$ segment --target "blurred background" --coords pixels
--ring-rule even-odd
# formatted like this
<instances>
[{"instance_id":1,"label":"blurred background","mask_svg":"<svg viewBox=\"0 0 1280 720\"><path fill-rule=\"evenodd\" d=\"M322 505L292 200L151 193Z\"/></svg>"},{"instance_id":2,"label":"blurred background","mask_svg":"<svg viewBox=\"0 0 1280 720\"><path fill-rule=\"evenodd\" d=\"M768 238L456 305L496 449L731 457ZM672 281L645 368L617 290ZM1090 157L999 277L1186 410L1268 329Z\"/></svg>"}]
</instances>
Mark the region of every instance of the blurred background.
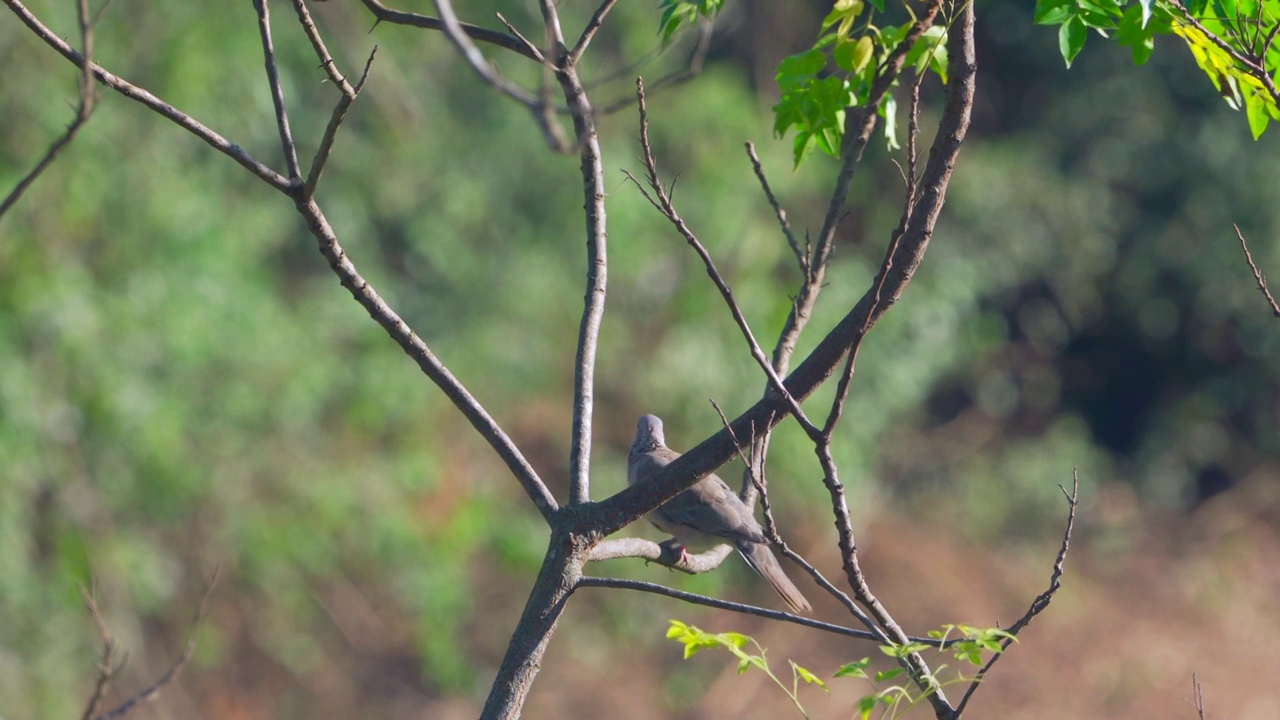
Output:
<instances>
[{"instance_id":1,"label":"blurred background","mask_svg":"<svg viewBox=\"0 0 1280 720\"><path fill-rule=\"evenodd\" d=\"M100 646L77 586L91 584L129 659L110 696L116 702L159 677L180 650L206 576L223 566L194 661L140 718L465 718L477 715L546 546L546 529L516 484L450 404L339 286L287 200L185 132L120 96L108 93L78 140L0 224L0 718L77 717L91 689ZM1280 333L1245 264L1230 224L1239 223L1260 266L1280 279L1277 133L1255 142L1177 41L1161 42L1147 68L1095 36L1069 72L1058 55L1056 28L1033 27L1027 3L987 0L978 6L979 93L972 126L930 252L906 295L865 342L837 449L871 586L913 634L951 623L1010 625L1046 585L1066 515L1061 485L1079 468L1083 501L1063 589L992 674L970 708L978 718L1191 717L1192 673L1203 683L1211 717L1280 717L1280 693L1265 670L1280 651ZM317 20L343 70L356 73L375 42L381 47L371 78L343 129L317 197L357 266L506 428L560 498L566 490L574 351L585 272L577 157L550 155L524 109L479 85L442 35L375 23L354 0L316 5ZM793 173L789 141L771 137L777 61L810 45L828 4L736 0L718 20L703 73L650 99L654 147L683 215L715 256L759 338L776 338L800 277L741 147L753 140L797 231L818 231L836 161L818 156ZM611 230L609 299L600 345L592 491L597 499L621 489L636 416L662 414L671 446L684 450L720 427L710 398L733 416L759 398L764 383L699 261L621 175L639 169L635 114L624 110L603 121ZM781 673L788 657L827 679L844 662L881 654L870 645L624 591L585 590L573 597L527 705L525 717L763 718L795 716L789 700L758 673L739 677L729 656L706 652L686 662L664 635L669 618L757 637ZM116 2L98 27L97 61L177 105L277 168L282 167L250 3ZM0 12L0 189L9 190L74 114L76 70ZM879 136L860 167L820 307L796 355L803 357L867 287L900 211L901 178ZM828 506L814 454L792 424L781 426L769 457L774 503L784 537L833 578L840 576ZM692 36L658 55L658 10L621 2L587 56L597 105L629 96L637 71L650 81L684 66ZM337 100L286 3L272 3L294 134L309 157ZM768 588L733 558L715 573L691 578L630 560L589 567L589 572L654 580L739 601L778 605ZM845 678L800 694L813 717L847 717L866 686ZM480 1L459 6L463 19L495 28L495 9L536 38L537 5ZM30 7L76 45L73 2L38 0ZM507 76L534 84L532 63L485 48ZM577 33L595 3L563 0L565 31ZM847 615L805 581L819 618L848 623ZM926 83L926 128L942 93ZM807 403L821 414L830 389ZM639 523L623 533L661 537Z\"/></svg>"}]
</instances>

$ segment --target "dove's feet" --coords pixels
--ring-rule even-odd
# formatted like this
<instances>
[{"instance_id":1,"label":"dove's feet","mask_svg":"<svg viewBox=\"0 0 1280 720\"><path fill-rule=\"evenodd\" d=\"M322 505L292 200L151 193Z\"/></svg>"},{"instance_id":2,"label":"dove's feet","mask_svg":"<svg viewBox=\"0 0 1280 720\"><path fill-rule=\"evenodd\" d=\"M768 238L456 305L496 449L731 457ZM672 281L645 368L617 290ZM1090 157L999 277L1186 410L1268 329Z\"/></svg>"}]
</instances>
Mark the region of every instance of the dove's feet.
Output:
<instances>
[{"instance_id":1,"label":"dove's feet","mask_svg":"<svg viewBox=\"0 0 1280 720\"><path fill-rule=\"evenodd\" d=\"M665 552L669 552L675 555L678 563L686 564L690 561L690 557L685 546L681 545L675 538L671 538L660 544L663 548Z\"/></svg>"}]
</instances>

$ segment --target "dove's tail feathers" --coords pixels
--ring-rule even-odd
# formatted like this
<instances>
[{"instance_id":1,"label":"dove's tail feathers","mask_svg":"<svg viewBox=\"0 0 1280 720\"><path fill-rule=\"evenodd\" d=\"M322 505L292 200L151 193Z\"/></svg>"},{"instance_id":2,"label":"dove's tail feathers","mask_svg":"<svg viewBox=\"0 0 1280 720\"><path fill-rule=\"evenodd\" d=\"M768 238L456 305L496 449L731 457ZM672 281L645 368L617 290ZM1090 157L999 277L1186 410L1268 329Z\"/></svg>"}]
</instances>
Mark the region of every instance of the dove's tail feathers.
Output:
<instances>
[{"instance_id":1,"label":"dove's tail feathers","mask_svg":"<svg viewBox=\"0 0 1280 720\"><path fill-rule=\"evenodd\" d=\"M812 608L807 600L785 573L771 550L764 544L748 542L739 542L735 545L748 564L763 578L768 582L793 612L800 613L811 612Z\"/></svg>"}]
</instances>

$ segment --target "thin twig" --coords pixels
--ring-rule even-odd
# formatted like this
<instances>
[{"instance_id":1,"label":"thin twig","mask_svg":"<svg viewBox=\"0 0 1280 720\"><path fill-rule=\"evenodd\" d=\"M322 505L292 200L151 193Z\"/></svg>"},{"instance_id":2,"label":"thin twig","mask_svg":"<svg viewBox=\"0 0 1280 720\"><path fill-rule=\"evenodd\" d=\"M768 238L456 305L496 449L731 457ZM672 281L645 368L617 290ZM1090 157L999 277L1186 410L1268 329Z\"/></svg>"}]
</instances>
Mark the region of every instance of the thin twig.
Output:
<instances>
[{"instance_id":1,"label":"thin twig","mask_svg":"<svg viewBox=\"0 0 1280 720\"><path fill-rule=\"evenodd\" d=\"M495 13L500 22L524 45L529 54L541 64L545 66L553 66L545 57L539 48L529 40L510 22L505 17L502 13Z\"/></svg>"},{"instance_id":2,"label":"thin twig","mask_svg":"<svg viewBox=\"0 0 1280 720\"><path fill-rule=\"evenodd\" d=\"M1274 102L1280 103L1280 93L1265 65L1265 59L1250 57L1242 53L1220 37L1212 32L1187 10L1180 0L1170 0L1170 4L1176 9L1182 20L1200 32L1212 43L1225 52L1249 74L1260 82L1270 95Z\"/></svg>"},{"instance_id":3,"label":"thin twig","mask_svg":"<svg viewBox=\"0 0 1280 720\"><path fill-rule=\"evenodd\" d=\"M710 20L704 19L699 22L699 34L698 39L683 69L671 72L648 85L648 92L652 94L685 83L701 74L710 47L714 26ZM630 108L635 102L635 94L630 94L612 103L605 104L596 112L602 117ZM649 58L643 60L615 73L610 73L609 80L621 76L633 76L638 69L647 63ZM598 83L606 81L602 79L594 81Z\"/></svg>"},{"instance_id":4,"label":"thin twig","mask_svg":"<svg viewBox=\"0 0 1280 720\"><path fill-rule=\"evenodd\" d=\"M271 93L281 143L289 178L294 183L301 182L301 173L296 149L286 111L284 93L281 83L271 34L269 9L266 0L252 0L259 19L259 29L264 55L265 67Z\"/></svg>"},{"instance_id":5,"label":"thin twig","mask_svg":"<svg viewBox=\"0 0 1280 720\"><path fill-rule=\"evenodd\" d=\"M123 80L94 64L93 71L98 80L124 95L141 103L185 129L232 158L269 185L294 198L298 211L317 240L321 251L343 285L445 394L496 452L523 487L544 518L549 521L559 507L536 472L497 423L414 332L359 273L337 240L332 228L313 199L299 197L290 181L189 116L161 101L149 92ZM39 37L73 63L82 63L84 58L45 26L17 0L1 0Z\"/></svg>"},{"instance_id":6,"label":"thin twig","mask_svg":"<svg viewBox=\"0 0 1280 720\"><path fill-rule=\"evenodd\" d=\"M806 617L756 606L738 603L678 590L659 584L629 579L582 576L575 587L591 587L625 589L662 595L694 604L775 620L787 622L835 634L871 641L881 641L874 633L816 620ZM954 638L947 640L929 638L909 637L910 641L944 649L959 641Z\"/></svg>"},{"instance_id":7,"label":"thin twig","mask_svg":"<svg viewBox=\"0 0 1280 720\"><path fill-rule=\"evenodd\" d=\"M767 179L753 142L746 142L745 147L755 173L780 225L782 231L789 245L797 259L803 277L807 279L809 275L809 259L806 253L801 249L788 220L786 212L781 206Z\"/></svg>"},{"instance_id":8,"label":"thin twig","mask_svg":"<svg viewBox=\"0 0 1280 720\"><path fill-rule=\"evenodd\" d=\"M144 105L183 128L219 151L228 156L262 180L276 189L288 194L292 185L290 180L259 161L238 145L234 144L190 116L165 102L146 90L134 85L107 71L97 64L89 63L98 81L125 96ZM84 66L85 59L29 11L20 0L0 0L44 42L77 66Z\"/></svg>"},{"instance_id":9,"label":"thin twig","mask_svg":"<svg viewBox=\"0 0 1280 720\"><path fill-rule=\"evenodd\" d=\"M98 674L93 691L82 715L82 720L89 720L93 718L106 692L107 687L120 666L115 663L115 657L118 646L107 625L99 609L93 592L81 587L80 592L96 628L103 645L102 656L97 666Z\"/></svg>"},{"instance_id":10,"label":"thin twig","mask_svg":"<svg viewBox=\"0 0 1280 720\"><path fill-rule=\"evenodd\" d=\"M96 717L95 720L110 720L123 717L140 705L155 700L166 686L175 680L190 660L195 649L200 628L207 614L209 600L220 575L220 566L215 566L214 570L207 582L199 603L195 617L189 629L187 641L181 653L166 673L147 688L129 698L112 710Z\"/></svg>"},{"instance_id":11,"label":"thin twig","mask_svg":"<svg viewBox=\"0 0 1280 720\"><path fill-rule=\"evenodd\" d=\"M340 88L344 95L350 94L353 90L342 73L338 69L333 59L321 37L308 8L305 0L291 0L303 29L320 61L322 69L326 72L332 82Z\"/></svg>"},{"instance_id":12,"label":"thin twig","mask_svg":"<svg viewBox=\"0 0 1280 720\"><path fill-rule=\"evenodd\" d=\"M449 0L434 0L445 33L477 75L487 84L530 108L536 108L539 100L531 93L500 76L484 56L467 33L458 19Z\"/></svg>"},{"instance_id":13,"label":"thin twig","mask_svg":"<svg viewBox=\"0 0 1280 720\"><path fill-rule=\"evenodd\" d=\"M568 63L575 66L602 25L606 17L616 4L617 0L603 0L584 29L579 39L569 54Z\"/></svg>"},{"instance_id":14,"label":"thin twig","mask_svg":"<svg viewBox=\"0 0 1280 720\"><path fill-rule=\"evenodd\" d=\"M303 189L303 198L308 199L312 197L329 158L339 130L347 114L367 80L378 49L376 44L372 49L357 85L351 86L344 77L339 85L341 96L335 106L320 143L312 160L311 167ZM304 0L293 0L299 4Z\"/></svg>"},{"instance_id":15,"label":"thin twig","mask_svg":"<svg viewBox=\"0 0 1280 720\"><path fill-rule=\"evenodd\" d=\"M1199 683L1197 675L1194 672L1192 678L1193 684L1193 703L1189 703L1196 709L1199 720L1206 720L1207 716L1203 693L1203 686Z\"/></svg>"},{"instance_id":16,"label":"thin twig","mask_svg":"<svg viewBox=\"0 0 1280 720\"><path fill-rule=\"evenodd\" d=\"M752 478L753 485L757 489L764 519L764 534L771 544L775 545L781 552L807 572L817 584L829 593L860 621L877 640L889 644L889 639L884 633L866 614L862 612L848 595L830 583L822 573L785 542L778 532L767 488L764 478L756 475L756 466L741 453L741 445L738 441L727 418L716 403L712 401L713 406L719 415L724 426L733 438L735 444L739 449L738 454Z\"/></svg>"},{"instance_id":17,"label":"thin twig","mask_svg":"<svg viewBox=\"0 0 1280 720\"><path fill-rule=\"evenodd\" d=\"M93 53L93 28L98 18L90 19L87 0L75 0L76 2L83 53L80 61L81 73L78 104L73 120L63 132L49 147L33 168L19 180L13 189L0 203L0 218L22 197L25 192L71 142L88 120L96 107L97 98L94 85L92 57ZM110 3L106 0L99 12Z\"/></svg>"},{"instance_id":18,"label":"thin twig","mask_svg":"<svg viewBox=\"0 0 1280 720\"><path fill-rule=\"evenodd\" d=\"M973 678L956 709L958 714L962 713L968 702L993 665L1003 656L1021 630L1031 623L1033 618L1047 608L1054 596L1060 588L1064 565L1072 535L1079 497L1079 485L1078 470L1073 470L1073 488L1070 494L1059 484L1061 489L1069 504L1068 516L1062 541L1052 569L1049 587L1035 598L1024 615L1007 630L1010 636L1002 641L1002 651L994 654Z\"/></svg>"},{"instance_id":19,"label":"thin twig","mask_svg":"<svg viewBox=\"0 0 1280 720\"><path fill-rule=\"evenodd\" d=\"M1270 292L1266 283L1265 277L1253 259L1244 236L1238 225L1233 224L1247 262L1254 276L1256 282L1259 289L1266 299L1270 306L1275 317L1280 317L1280 306Z\"/></svg>"},{"instance_id":20,"label":"thin twig","mask_svg":"<svg viewBox=\"0 0 1280 720\"><path fill-rule=\"evenodd\" d=\"M638 77L636 82L640 124L640 140L648 185L653 190L653 196L649 195L634 177L627 173L628 177L639 187L647 200L664 215L702 260L707 273L720 292L741 332L748 343L752 356L764 371L772 388L785 402L793 415L808 434L813 436L819 431L808 419L797 401L790 393L757 342L741 310L734 299L730 288L717 269L709 253L675 209L670 195L660 180L648 135L648 118L643 81Z\"/></svg>"},{"instance_id":21,"label":"thin twig","mask_svg":"<svg viewBox=\"0 0 1280 720\"><path fill-rule=\"evenodd\" d=\"M390 9L378 0L360 0L379 22L409 26L432 30L445 30L444 22L440 19L415 13ZM460 22L459 27L473 40L501 47L538 62L544 61L529 51L529 44L513 36L485 28Z\"/></svg>"}]
</instances>

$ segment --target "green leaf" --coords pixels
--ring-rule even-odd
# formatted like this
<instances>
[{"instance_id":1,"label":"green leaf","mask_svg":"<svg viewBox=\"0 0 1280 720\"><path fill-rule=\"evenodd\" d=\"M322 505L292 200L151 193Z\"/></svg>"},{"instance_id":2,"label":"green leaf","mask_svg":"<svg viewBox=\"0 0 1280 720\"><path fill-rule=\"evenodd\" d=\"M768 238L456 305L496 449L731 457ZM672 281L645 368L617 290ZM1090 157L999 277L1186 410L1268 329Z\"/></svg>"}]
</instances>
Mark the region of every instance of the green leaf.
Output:
<instances>
[{"instance_id":1,"label":"green leaf","mask_svg":"<svg viewBox=\"0 0 1280 720\"><path fill-rule=\"evenodd\" d=\"M1155 29L1154 24L1148 24L1147 10L1136 5L1129 7L1117 29L1116 40L1120 45L1132 47L1134 64L1140 66L1145 64L1149 59L1154 49L1154 39Z\"/></svg>"},{"instance_id":2,"label":"green leaf","mask_svg":"<svg viewBox=\"0 0 1280 720\"><path fill-rule=\"evenodd\" d=\"M901 147L896 134L897 128L896 118L897 110L897 100L892 94L888 94L878 110L878 112L884 119L884 132L887 146L889 150L897 150Z\"/></svg>"},{"instance_id":3,"label":"green leaf","mask_svg":"<svg viewBox=\"0 0 1280 720\"><path fill-rule=\"evenodd\" d=\"M879 702L878 695L870 695L862 697L858 700L857 705L861 720L868 720Z\"/></svg>"},{"instance_id":4,"label":"green leaf","mask_svg":"<svg viewBox=\"0 0 1280 720\"><path fill-rule=\"evenodd\" d=\"M852 75L856 75L862 72L867 66L872 57L874 49L874 42L870 36L864 36L855 41L839 43L832 54L838 67Z\"/></svg>"},{"instance_id":5,"label":"green leaf","mask_svg":"<svg viewBox=\"0 0 1280 720\"><path fill-rule=\"evenodd\" d=\"M1246 95L1246 113L1250 129L1254 140L1258 140L1265 131L1271 119L1269 114L1267 100L1263 98L1261 92L1254 92Z\"/></svg>"},{"instance_id":6,"label":"green leaf","mask_svg":"<svg viewBox=\"0 0 1280 720\"><path fill-rule=\"evenodd\" d=\"M821 687L825 690L827 687L826 683L821 679L805 668L797 664L793 661L789 661L795 675L809 684L815 684Z\"/></svg>"},{"instance_id":7,"label":"green leaf","mask_svg":"<svg viewBox=\"0 0 1280 720\"><path fill-rule=\"evenodd\" d=\"M866 669L870 664L870 658L865 657L860 660L842 665L835 673L833 677L838 678L852 676L852 677L867 678Z\"/></svg>"},{"instance_id":8,"label":"green leaf","mask_svg":"<svg viewBox=\"0 0 1280 720\"><path fill-rule=\"evenodd\" d=\"M899 676L904 672L902 668L894 668L889 670L878 672L876 673L875 678L876 682L881 682L889 680Z\"/></svg>"},{"instance_id":9,"label":"green leaf","mask_svg":"<svg viewBox=\"0 0 1280 720\"><path fill-rule=\"evenodd\" d=\"M1064 22L1060 29L1059 38L1060 51L1069 69L1073 61L1083 47L1087 36L1087 28L1077 15Z\"/></svg>"},{"instance_id":10,"label":"green leaf","mask_svg":"<svg viewBox=\"0 0 1280 720\"><path fill-rule=\"evenodd\" d=\"M1073 0L1038 0L1034 13L1033 22L1040 25L1059 25L1076 14L1076 6Z\"/></svg>"},{"instance_id":11,"label":"green leaf","mask_svg":"<svg viewBox=\"0 0 1280 720\"><path fill-rule=\"evenodd\" d=\"M812 153L816 145L816 140L811 133L801 131L797 134L793 142L794 168L798 168Z\"/></svg>"},{"instance_id":12,"label":"green leaf","mask_svg":"<svg viewBox=\"0 0 1280 720\"><path fill-rule=\"evenodd\" d=\"M786 58L779 65L776 79L780 87L785 91L788 87L803 83L811 79L825 68L828 59L821 51L812 49Z\"/></svg>"}]
</instances>

